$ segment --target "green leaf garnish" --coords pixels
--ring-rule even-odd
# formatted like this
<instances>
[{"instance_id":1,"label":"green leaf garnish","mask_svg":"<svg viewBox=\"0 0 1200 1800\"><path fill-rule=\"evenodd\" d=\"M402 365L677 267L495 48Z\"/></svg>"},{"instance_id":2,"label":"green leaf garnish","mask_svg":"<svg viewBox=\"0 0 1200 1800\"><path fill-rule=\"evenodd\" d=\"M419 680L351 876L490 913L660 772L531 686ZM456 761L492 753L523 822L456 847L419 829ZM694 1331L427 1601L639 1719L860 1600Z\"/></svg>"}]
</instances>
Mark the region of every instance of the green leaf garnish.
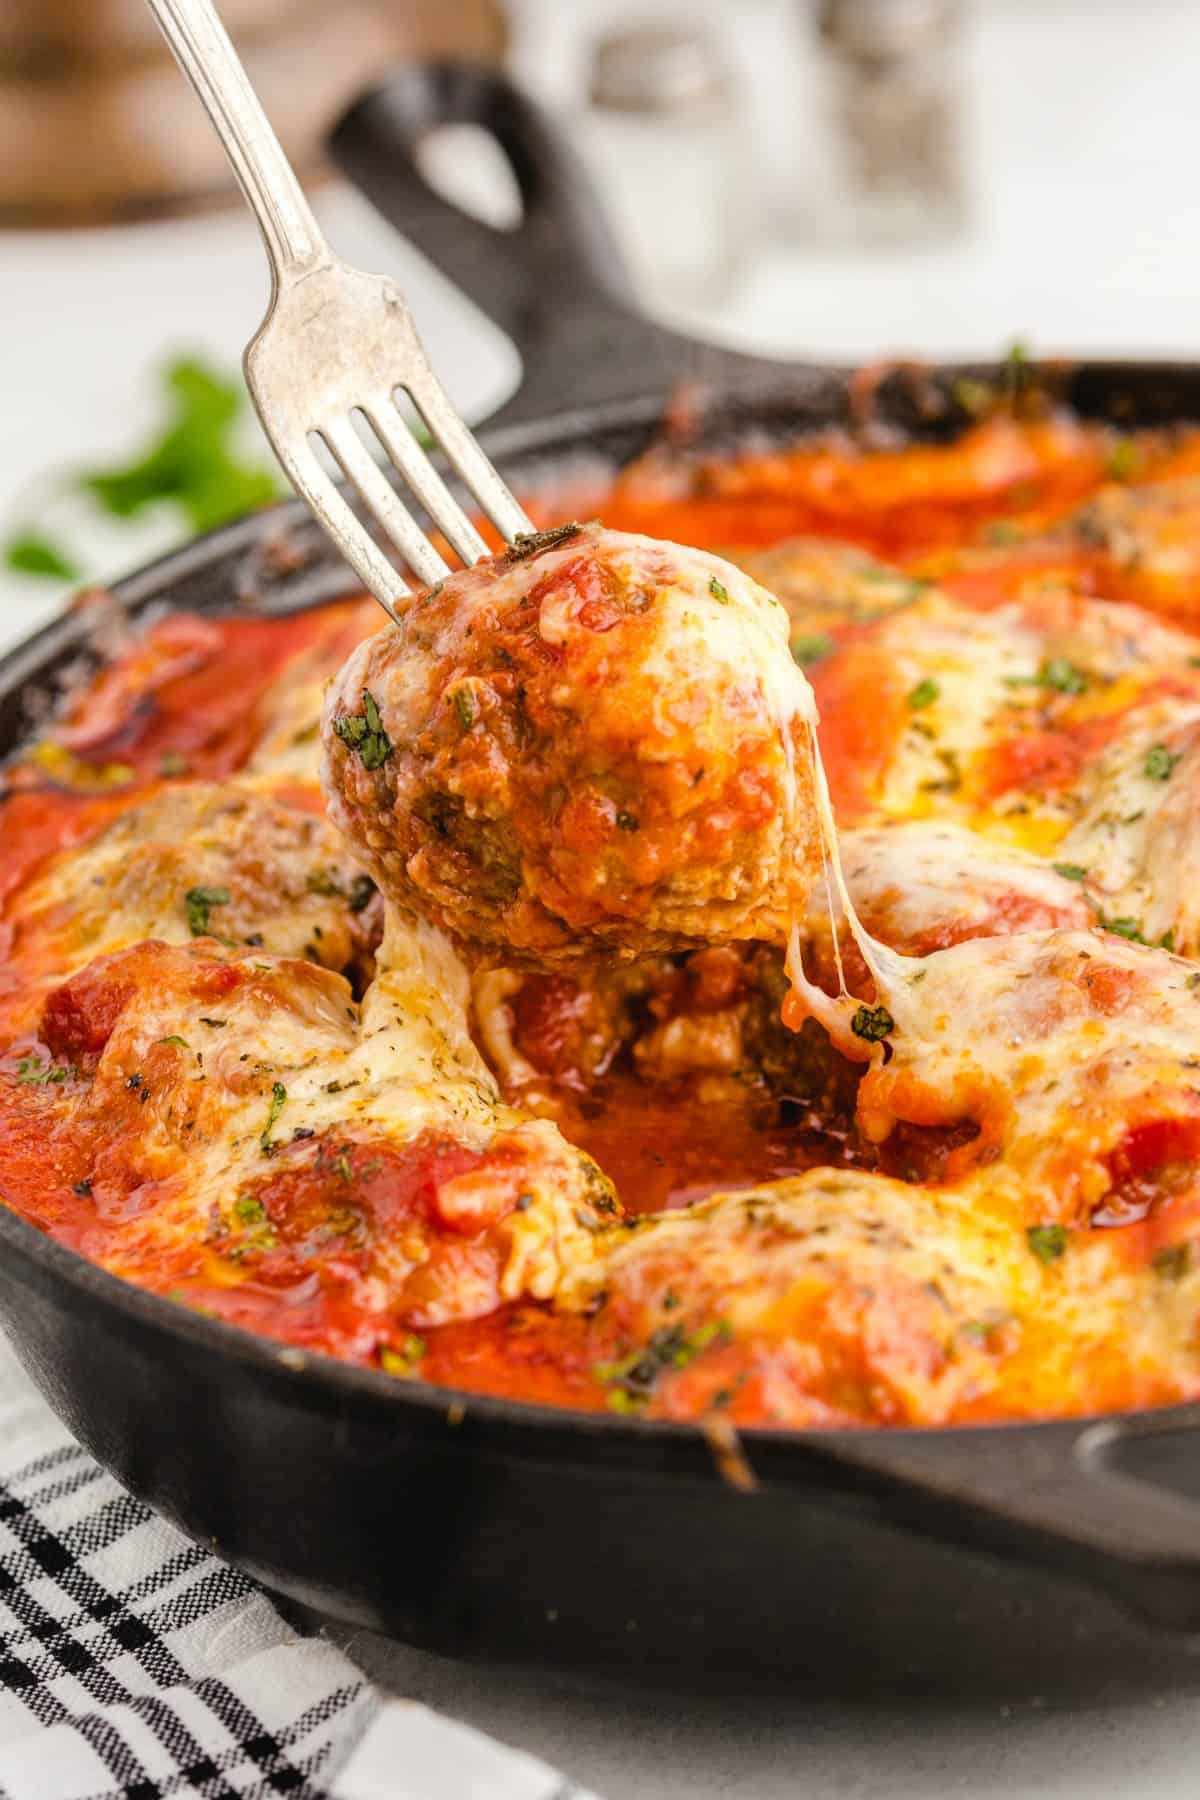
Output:
<instances>
[{"instance_id":1,"label":"green leaf garnish","mask_svg":"<svg viewBox=\"0 0 1200 1800\"><path fill-rule=\"evenodd\" d=\"M709 583L709 592L720 604L728 604L730 600L729 592L725 585L715 576L711 576Z\"/></svg>"},{"instance_id":2,"label":"green leaf garnish","mask_svg":"<svg viewBox=\"0 0 1200 1800\"><path fill-rule=\"evenodd\" d=\"M1088 872L1087 868L1081 865L1066 862L1056 863L1052 865L1055 872L1064 879L1075 882L1081 882L1086 879Z\"/></svg>"},{"instance_id":3,"label":"green leaf garnish","mask_svg":"<svg viewBox=\"0 0 1200 1800\"><path fill-rule=\"evenodd\" d=\"M30 529L17 531L6 543L3 552L5 566L14 572L62 580L78 580L80 572L67 553L41 533Z\"/></svg>"},{"instance_id":4,"label":"green leaf garnish","mask_svg":"<svg viewBox=\"0 0 1200 1800\"><path fill-rule=\"evenodd\" d=\"M197 359L185 358L173 362L164 373L169 415L160 436L130 465L86 472L81 486L111 517L132 519L156 501L171 501L180 507L194 533L205 531L268 503L281 491L276 478L266 466L241 460L232 446L233 431L245 404L240 383L226 380Z\"/></svg>"}]
</instances>

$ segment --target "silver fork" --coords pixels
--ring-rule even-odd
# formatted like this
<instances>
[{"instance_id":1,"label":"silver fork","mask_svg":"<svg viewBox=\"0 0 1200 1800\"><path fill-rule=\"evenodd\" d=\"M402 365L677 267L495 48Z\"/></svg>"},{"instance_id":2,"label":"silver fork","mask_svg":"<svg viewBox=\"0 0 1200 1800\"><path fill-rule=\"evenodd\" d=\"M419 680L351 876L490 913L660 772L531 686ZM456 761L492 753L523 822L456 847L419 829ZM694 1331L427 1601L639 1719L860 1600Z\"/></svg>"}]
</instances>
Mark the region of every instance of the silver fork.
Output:
<instances>
[{"instance_id":1,"label":"silver fork","mask_svg":"<svg viewBox=\"0 0 1200 1800\"><path fill-rule=\"evenodd\" d=\"M396 391L404 391L470 494L508 543L534 527L449 401L421 346L409 307L392 280L350 267L335 256L326 241L210 0L148 0L162 31L210 116L264 237L272 275L272 296L264 322L244 353L246 379L264 430L291 482L350 565L394 620L397 602L412 591L401 572L376 544L314 451L312 439L318 437L422 584L436 583L451 571L366 447L353 421L357 411L366 421L404 482L466 566L489 554L488 547L413 434L396 404Z\"/></svg>"}]
</instances>

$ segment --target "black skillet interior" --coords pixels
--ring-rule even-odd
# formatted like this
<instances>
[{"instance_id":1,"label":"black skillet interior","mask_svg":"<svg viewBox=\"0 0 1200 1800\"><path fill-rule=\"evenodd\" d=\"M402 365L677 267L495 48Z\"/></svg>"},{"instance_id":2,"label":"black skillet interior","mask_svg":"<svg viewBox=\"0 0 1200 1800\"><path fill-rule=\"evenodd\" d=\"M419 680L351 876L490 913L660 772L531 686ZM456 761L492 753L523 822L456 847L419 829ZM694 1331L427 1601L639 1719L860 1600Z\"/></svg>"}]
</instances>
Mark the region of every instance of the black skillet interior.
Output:
<instances>
[{"instance_id":1,"label":"black skillet interior","mask_svg":"<svg viewBox=\"0 0 1200 1800\"><path fill-rule=\"evenodd\" d=\"M207 1543L292 1597L442 1650L714 1676L781 1674L843 1689L848 1678L913 1689L1089 1682L1110 1646L1123 1645L1125 1679L1158 1681L1177 1652L1115 1621L1107 1602L1073 1585L1080 1576L1160 1624L1200 1630L1200 1406L1098 1421L927 1432L748 1433L743 1443L758 1489L732 1487L696 1430L460 1398L274 1347L114 1281L0 1208L0 1309L21 1357L76 1435L131 1488ZM468 71L407 70L342 121L334 140L338 158L375 201L510 327L553 415L538 418L521 392L483 439L518 487L538 488L579 458L623 463L654 437L672 383L703 371L711 392L689 416L699 446L863 421L862 385L843 371L731 361L639 320L611 245L549 124L503 82ZM290 608L349 590L351 580L295 504L216 533L120 584L117 598L135 617L169 609ZM424 189L411 154L418 136L439 122L465 119L492 128L511 158L526 201L526 225L503 247L475 234L472 270L445 246L458 214ZM1082 414L1132 424L1200 418L1200 367L1096 364L1042 372ZM69 616L5 659L0 669L0 747L11 750L27 725L29 693L51 687L86 649L86 621ZM949 370L900 370L871 389L869 430L942 434L959 425ZM562 277L606 353L593 362L555 321L554 282Z\"/></svg>"}]
</instances>

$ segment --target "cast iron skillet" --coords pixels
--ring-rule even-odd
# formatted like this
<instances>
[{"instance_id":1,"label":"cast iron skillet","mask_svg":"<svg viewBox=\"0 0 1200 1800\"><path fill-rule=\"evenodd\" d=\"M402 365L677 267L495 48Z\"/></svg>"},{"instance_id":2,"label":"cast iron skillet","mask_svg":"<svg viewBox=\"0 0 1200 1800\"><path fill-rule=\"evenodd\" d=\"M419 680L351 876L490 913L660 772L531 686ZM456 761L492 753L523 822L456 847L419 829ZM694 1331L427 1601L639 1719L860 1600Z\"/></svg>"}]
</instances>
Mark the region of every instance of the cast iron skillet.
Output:
<instances>
[{"instance_id":1,"label":"cast iron skillet","mask_svg":"<svg viewBox=\"0 0 1200 1800\"><path fill-rule=\"evenodd\" d=\"M1042 1690L1089 1677L1102 1644L1122 1644L1128 1680L1161 1675L1162 1639L1126 1626L1079 1578L1161 1626L1200 1631L1200 1405L1084 1421L966 1429L743 1434L757 1492L731 1486L698 1429L455 1395L276 1346L142 1292L89 1265L0 1206L0 1311L23 1362L69 1427L129 1488L229 1559L295 1599L439 1650L688 1674L786 1674L841 1687L870 1673L917 1687L961 1687L1000 1665ZM359 104L336 129L332 148L345 171L515 338L526 363L526 383L483 440L517 487L534 485L582 455L622 462L648 442L679 377L704 375L711 389L691 431L706 446L752 432L773 438L856 419L861 385L847 371L766 364L691 343L639 317L611 239L570 158L545 120L502 81L459 70L408 70ZM294 504L223 529L121 583L117 597L135 618L166 609L292 608L350 589L350 578ZM508 152L525 202L524 224L506 235L464 218L422 183L411 150L423 131L449 120L484 124ZM1042 371L1081 414L1134 424L1200 418L1200 366L1127 363ZM64 618L0 664L0 749L11 750L27 726L25 693L51 685L86 649L83 623ZM873 388L872 417L883 428L933 435L962 425L949 396L957 370L894 373Z\"/></svg>"}]
</instances>

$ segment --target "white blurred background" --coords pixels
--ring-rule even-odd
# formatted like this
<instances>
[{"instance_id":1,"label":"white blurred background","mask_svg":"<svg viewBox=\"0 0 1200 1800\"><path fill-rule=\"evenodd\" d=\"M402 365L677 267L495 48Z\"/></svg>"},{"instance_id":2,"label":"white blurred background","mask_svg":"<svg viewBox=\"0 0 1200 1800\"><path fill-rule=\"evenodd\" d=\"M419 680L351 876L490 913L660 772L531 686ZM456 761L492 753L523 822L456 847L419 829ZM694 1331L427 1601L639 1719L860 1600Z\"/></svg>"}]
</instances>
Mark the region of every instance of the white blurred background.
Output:
<instances>
[{"instance_id":1,"label":"white blurred background","mask_svg":"<svg viewBox=\"0 0 1200 1800\"><path fill-rule=\"evenodd\" d=\"M683 295L642 260L645 304L711 337L803 356L872 358L888 352L998 351L1018 335L1035 349L1200 354L1200 187L1197 183L1196 69L1200 68L1200 6L1177 0L963 0L951 79L961 145L955 176L965 200L963 229L934 243L834 244L820 222L841 199L830 187L828 121L821 113L813 0L510 0L510 69L584 134L589 51L600 33L651 19L710 26L737 93L728 121L740 162L736 205L712 206L711 231L733 237L737 274L717 290ZM135 457L163 414L160 368L173 355L196 352L222 372L233 371L266 299L265 268L253 227L236 206L151 222L0 231L0 393L0 536L31 527L69 546L71 563L86 578L111 577L178 538L181 518L168 503L118 523L62 494L62 470ZM409 288L428 346L461 405L480 418L519 378L513 349L352 193L328 179L315 188L319 213L346 256L393 270ZM0 639L10 639L60 605L67 583L0 569ZM632 196L609 178L614 210L655 204L652 167ZM441 156L470 180L478 172L475 146L447 144ZM181 83L165 87L180 133L196 104ZM402 13L405 0L375 0Z\"/></svg>"}]
</instances>

